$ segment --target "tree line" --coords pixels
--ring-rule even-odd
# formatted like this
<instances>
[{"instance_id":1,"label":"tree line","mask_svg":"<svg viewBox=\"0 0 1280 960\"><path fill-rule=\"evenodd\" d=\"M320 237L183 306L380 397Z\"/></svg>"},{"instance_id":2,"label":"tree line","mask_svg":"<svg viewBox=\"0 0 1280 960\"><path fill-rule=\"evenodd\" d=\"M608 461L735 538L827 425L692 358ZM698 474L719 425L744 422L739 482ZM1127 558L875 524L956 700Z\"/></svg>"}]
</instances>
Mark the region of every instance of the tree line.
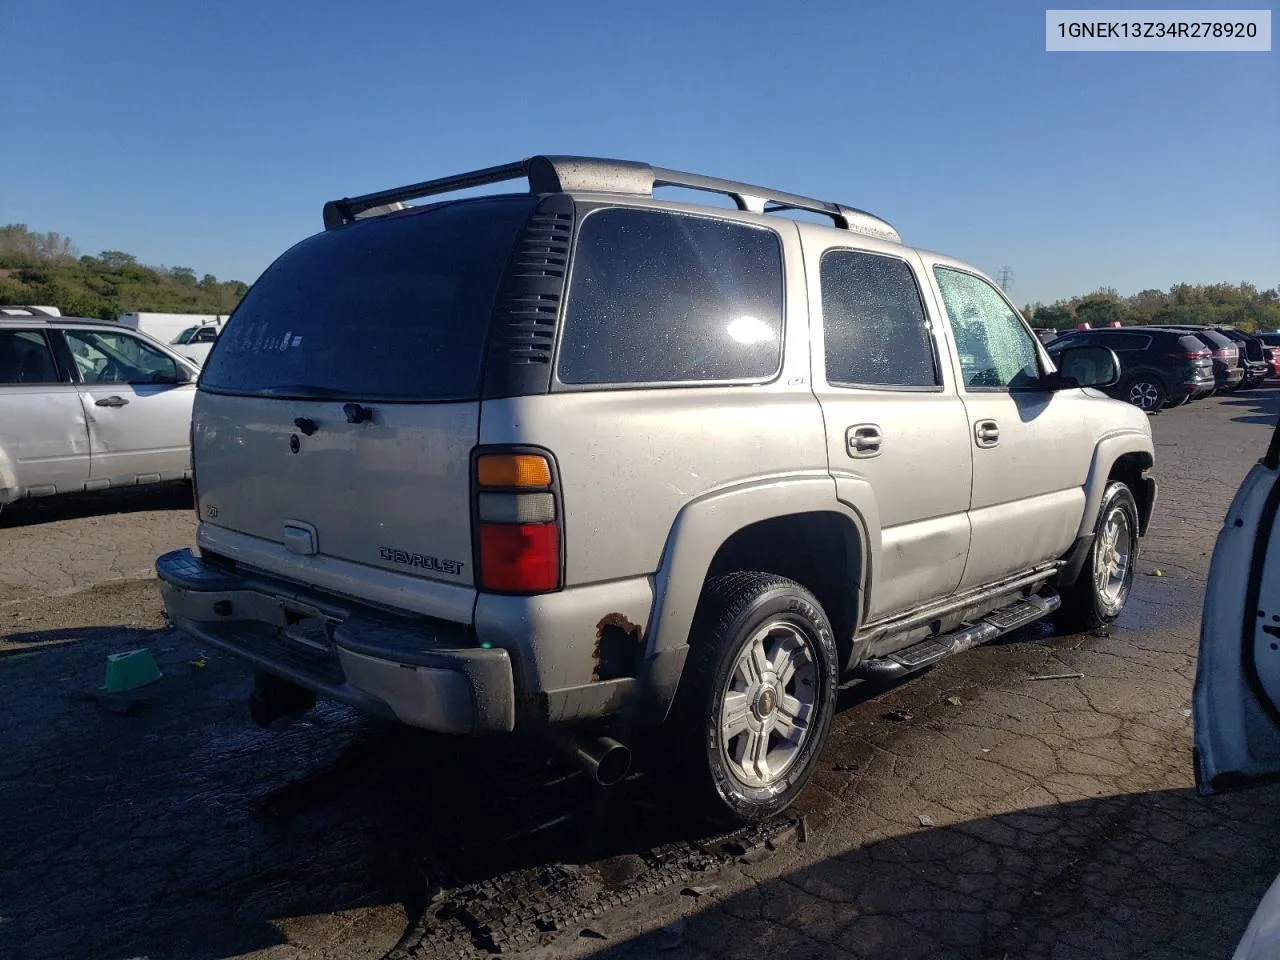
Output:
<instances>
[{"instance_id":1,"label":"tree line","mask_svg":"<svg viewBox=\"0 0 1280 960\"><path fill-rule=\"evenodd\" d=\"M133 255L117 250L104 250L97 256L79 256L73 241L59 234L34 232L22 223L0 226L0 305L32 304L57 307L64 315L115 320L121 313L142 312L229 314L248 290L248 285L239 281L220 281L211 273L199 278L191 267L142 266Z\"/></svg>"},{"instance_id":2,"label":"tree line","mask_svg":"<svg viewBox=\"0 0 1280 960\"><path fill-rule=\"evenodd\" d=\"M55 306L66 315L111 319L123 313L142 311L229 314L249 288L243 281L221 281L209 273L199 278L190 267L144 266L127 252L104 250L97 256L79 256L72 240L57 233L36 233L21 223L0 227L0 304L33 304ZM1124 298L1111 287L1047 304L1035 303L1024 306L1022 315L1037 328L1071 329L1087 321L1091 326L1190 323L1234 326L1247 331L1280 329L1280 286L1262 291L1251 283L1176 284L1167 291L1149 289Z\"/></svg>"},{"instance_id":3,"label":"tree line","mask_svg":"<svg viewBox=\"0 0 1280 960\"><path fill-rule=\"evenodd\" d=\"M1023 308L1024 317L1037 328L1072 329L1084 322L1096 328L1119 322L1124 325L1145 324L1199 324L1232 326L1247 332L1280 330L1280 286L1262 291L1251 283L1175 284L1167 292L1151 289L1123 298L1113 288L1104 288L1092 293L1060 300L1048 305L1040 303L1029 304Z\"/></svg>"}]
</instances>

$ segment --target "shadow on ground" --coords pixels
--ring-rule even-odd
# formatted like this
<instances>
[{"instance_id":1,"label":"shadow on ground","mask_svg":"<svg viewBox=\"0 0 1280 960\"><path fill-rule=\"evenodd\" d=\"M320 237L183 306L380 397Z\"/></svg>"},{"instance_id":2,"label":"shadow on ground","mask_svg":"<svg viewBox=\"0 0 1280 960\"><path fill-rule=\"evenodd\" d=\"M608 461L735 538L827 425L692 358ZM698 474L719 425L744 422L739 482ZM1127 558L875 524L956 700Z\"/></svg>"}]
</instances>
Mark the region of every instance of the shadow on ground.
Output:
<instances>
[{"instance_id":1,"label":"shadow on ground","mask_svg":"<svg viewBox=\"0 0 1280 960\"><path fill-rule=\"evenodd\" d=\"M686 919L677 941L668 928L593 952L599 960L666 956L674 959L788 956L794 958L843 957L1052 958L1056 960L1138 958L1228 957L1280 865L1280 836L1267 826L1280 803L1280 788L1214 798L1199 798L1190 790L1164 790L1037 807L931 829L856 842L812 864L758 884Z\"/></svg>"},{"instance_id":2,"label":"shadow on ground","mask_svg":"<svg viewBox=\"0 0 1280 960\"><path fill-rule=\"evenodd\" d=\"M58 521L123 513L162 510L194 510L191 487L186 481L143 487L27 499L6 505L0 512L0 529L23 527Z\"/></svg>"},{"instance_id":3,"label":"shadow on ground","mask_svg":"<svg viewBox=\"0 0 1280 960\"><path fill-rule=\"evenodd\" d=\"M1235 422L1268 425L1274 425L1280 415L1280 381L1270 380L1263 385L1250 390L1228 395L1230 399L1223 399L1223 405L1242 412L1232 418Z\"/></svg>"},{"instance_id":4,"label":"shadow on ground","mask_svg":"<svg viewBox=\"0 0 1280 960\"><path fill-rule=\"evenodd\" d=\"M597 787L572 763L540 742L510 738L488 741L442 738L366 720L338 706L323 705L302 720L268 732L250 725L245 704L251 681L242 663L199 646L172 629L98 627L20 630L3 635L0 680L8 709L0 713L0 881L0 956L178 957L211 960L285 942L274 921L392 904L400 917L388 932L387 951L404 933L429 950L435 922L427 908L435 895L524 870L547 903L624 889L638 893L671 844L687 853L718 833L642 776L610 791ZM121 698L100 695L107 653L149 646L165 676ZM840 710L853 710L891 687L861 683L841 690ZM546 879L549 864L572 889L556 891L560 879Z\"/></svg>"}]
</instances>

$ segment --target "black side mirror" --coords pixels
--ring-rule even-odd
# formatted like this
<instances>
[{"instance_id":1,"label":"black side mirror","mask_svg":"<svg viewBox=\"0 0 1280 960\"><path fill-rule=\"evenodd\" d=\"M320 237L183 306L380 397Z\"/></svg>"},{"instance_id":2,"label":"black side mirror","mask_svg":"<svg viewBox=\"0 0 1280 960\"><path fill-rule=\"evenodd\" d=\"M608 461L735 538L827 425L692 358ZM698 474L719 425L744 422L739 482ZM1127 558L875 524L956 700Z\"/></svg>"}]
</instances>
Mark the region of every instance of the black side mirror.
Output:
<instances>
[{"instance_id":1,"label":"black side mirror","mask_svg":"<svg viewBox=\"0 0 1280 960\"><path fill-rule=\"evenodd\" d=\"M1108 347L1098 345L1066 347L1053 355L1057 368L1057 373L1051 377L1053 389L1066 389L1082 387L1104 388L1115 385L1119 379L1120 365L1116 354Z\"/></svg>"}]
</instances>

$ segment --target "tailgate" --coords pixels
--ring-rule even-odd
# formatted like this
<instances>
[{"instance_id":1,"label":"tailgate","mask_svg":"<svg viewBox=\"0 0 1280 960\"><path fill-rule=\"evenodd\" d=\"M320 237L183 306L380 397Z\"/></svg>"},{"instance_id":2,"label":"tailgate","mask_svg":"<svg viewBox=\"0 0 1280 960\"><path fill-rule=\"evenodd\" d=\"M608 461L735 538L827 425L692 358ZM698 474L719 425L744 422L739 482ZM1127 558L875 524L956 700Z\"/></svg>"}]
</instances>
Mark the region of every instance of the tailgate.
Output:
<instances>
[{"instance_id":1,"label":"tailgate","mask_svg":"<svg viewBox=\"0 0 1280 960\"><path fill-rule=\"evenodd\" d=\"M284 545L299 556L322 556L458 584L472 584L469 456L478 432L479 403L411 404L368 404L373 422L349 423L342 403L201 394L197 402L194 436L201 521Z\"/></svg>"}]
</instances>

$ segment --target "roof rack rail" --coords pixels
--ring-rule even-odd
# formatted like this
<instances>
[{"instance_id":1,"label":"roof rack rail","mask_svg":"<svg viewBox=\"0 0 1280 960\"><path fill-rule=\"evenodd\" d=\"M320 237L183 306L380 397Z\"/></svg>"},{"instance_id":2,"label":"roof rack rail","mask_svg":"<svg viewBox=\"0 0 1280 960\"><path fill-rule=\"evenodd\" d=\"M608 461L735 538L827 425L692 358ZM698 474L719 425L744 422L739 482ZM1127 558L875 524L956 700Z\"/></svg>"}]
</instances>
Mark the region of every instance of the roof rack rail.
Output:
<instances>
[{"instance_id":1,"label":"roof rack rail","mask_svg":"<svg viewBox=\"0 0 1280 960\"><path fill-rule=\"evenodd\" d=\"M401 208L404 201L513 180L527 179L531 193L553 193L573 191L652 196L655 187L677 187L721 194L730 197L740 210L762 213L802 210L830 217L838 228L901 244L900 236L890 224L874 215L852 207L754 185L702 175L681 172L632 161L566 156L536 156L520 161L358 196L325 202L323 213L325 229L332 229L355 220Z\"/></svg>"}]
</instances>

